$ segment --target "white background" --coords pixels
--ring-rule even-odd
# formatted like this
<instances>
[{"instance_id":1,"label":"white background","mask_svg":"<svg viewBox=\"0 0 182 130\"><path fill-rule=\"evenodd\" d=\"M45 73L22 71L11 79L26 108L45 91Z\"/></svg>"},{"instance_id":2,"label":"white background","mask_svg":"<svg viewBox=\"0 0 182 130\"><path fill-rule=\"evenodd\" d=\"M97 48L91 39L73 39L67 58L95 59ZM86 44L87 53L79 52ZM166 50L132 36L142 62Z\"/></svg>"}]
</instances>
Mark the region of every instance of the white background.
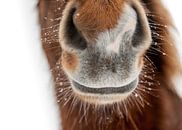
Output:
<instances>
[{"instance_id":1,"label":"white background","mask_svg":"<svg viewBox=\"0 0 182 130\"><path fill-rule=\"evenodd\" d=\"M54 100L54 95L51 77L49 73L47 64L41 48L38 25L36 5L36 0L12 0L11 2L7 0L0 1L0 130L59 130L59 125L56 104ZM176 25L182 35L182 14L181 16L182 8L181 9L182 2L179 0L166 0L168 5L175 20ZM180 45L179 48L182 48Z\"/></svg>"}]
</instances>

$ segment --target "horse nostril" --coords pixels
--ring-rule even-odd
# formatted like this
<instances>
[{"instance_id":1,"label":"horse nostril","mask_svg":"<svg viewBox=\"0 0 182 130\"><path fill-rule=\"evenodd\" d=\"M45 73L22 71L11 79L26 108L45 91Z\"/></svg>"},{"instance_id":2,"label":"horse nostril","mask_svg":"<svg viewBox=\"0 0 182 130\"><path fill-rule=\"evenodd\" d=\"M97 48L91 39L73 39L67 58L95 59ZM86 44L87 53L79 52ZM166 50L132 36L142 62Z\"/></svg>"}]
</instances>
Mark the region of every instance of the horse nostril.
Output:
<instances>
[{"instance_id":1,"label":"horse nostril","mask_svg":"<svg viewBox=\"0 0 182 130\"><path fill-rule=\"evenodd\" d=\"M138 7L140 7L139 5L135 6L137 5L133 5L133 9L134 9L137 15L137 23L134 35L133 34L132 43L133 47L141 49L139 48L143 48L148 49L149 45L150 47L151 41L151 32L150 30L148 21L146 15L142 12L145 12L141 10L143 9Z\"/></svg>"},{"instance_id":2,"label":"horse nostril","mask_svg":"<svg viewBox=\"0 0 182 130\"><path fill-rule=\"evenodd\" d=\"M74 23L74 20L73 20L75 12L76 12L76 8L73 7L71 8L65 13L63 13L63 18L60 24L60 28L59 32L60 36L60 43L63 44L65 45L63 46L68 46L68 48L83 50L87 47L86 41L79 30L76 27ZM64 42L64 43L61 42L65 41Z\"/></svg>"}]
</instances>

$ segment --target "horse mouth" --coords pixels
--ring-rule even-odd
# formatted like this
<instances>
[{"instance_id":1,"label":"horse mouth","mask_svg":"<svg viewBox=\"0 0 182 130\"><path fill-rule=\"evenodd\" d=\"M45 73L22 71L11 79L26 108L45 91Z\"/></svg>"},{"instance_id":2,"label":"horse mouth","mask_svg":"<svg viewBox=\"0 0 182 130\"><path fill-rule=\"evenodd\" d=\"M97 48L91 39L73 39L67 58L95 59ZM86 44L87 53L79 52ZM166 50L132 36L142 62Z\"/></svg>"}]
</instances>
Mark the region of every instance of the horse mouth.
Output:
<instances>
[{"instance_id":1,"label":"horse mouth","mask_svg":"<svg viewBox=\"0 0 182 130\"><path fill-rule=\"evenodd\" d=\"M85 101L90 103L105 104L109 104L115 102L119 102L125 99L134 91L138 84L138 78L137 78L128 84L124 86L118 87L111 87L93 88L82 85L79 83L73 80L71 81L72 85L72 87L77 96Z\"/></svg>"},{"instance_id":2,"label":"horse mouth","mask_svg":"<svg viewBox=\"0 0 182 130\"><path fill-rule=\"evenodd\" d=\"M77 82L72 80L72 83L74 87L83 93L98 94L119 94L131 92L133 90L134 90L137 85L138 81L138 79L135 79L135 80L124 86L116 87L109 87L97 88L93 88L82 85L81 84Z\"/></svg>"}]
</instances>

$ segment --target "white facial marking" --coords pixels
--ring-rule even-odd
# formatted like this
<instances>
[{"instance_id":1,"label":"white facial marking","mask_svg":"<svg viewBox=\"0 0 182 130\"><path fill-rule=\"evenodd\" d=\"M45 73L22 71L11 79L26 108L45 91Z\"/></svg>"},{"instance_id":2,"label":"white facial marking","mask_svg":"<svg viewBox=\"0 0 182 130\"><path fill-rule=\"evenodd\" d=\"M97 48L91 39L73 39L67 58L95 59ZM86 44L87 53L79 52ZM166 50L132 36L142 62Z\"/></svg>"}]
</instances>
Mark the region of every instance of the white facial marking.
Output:
<instances>
[{"instance_id":1,"label":"white facial marking","mask_svg":"<svg viewBox=\"0 0 182 130\"><path fill-rule=\"evenodd\" d=\"M112 51L116 53L119 53L119 49L120 45L118 38L118 36L115 42L108 45L106 49L108 50L106 51Z\"/></svg>"},{"instance_id":2,"label":"white facial marking","mask_svg":"<svg viewBox=\"0 0 182 130\"><path fill-rule=\"evenodd\" d=\"M116 53L119 53L120 44L123 44L121 43L122 39L122 38L124 34L124 33L129 31L135 29L136 23L136 19L134 19L131 17L127 20L126 25L124 25L124 27L120 33L119 33L114 42L109 44L106 48L107 51L112 51Z\"/></svg>"}]
</instances>

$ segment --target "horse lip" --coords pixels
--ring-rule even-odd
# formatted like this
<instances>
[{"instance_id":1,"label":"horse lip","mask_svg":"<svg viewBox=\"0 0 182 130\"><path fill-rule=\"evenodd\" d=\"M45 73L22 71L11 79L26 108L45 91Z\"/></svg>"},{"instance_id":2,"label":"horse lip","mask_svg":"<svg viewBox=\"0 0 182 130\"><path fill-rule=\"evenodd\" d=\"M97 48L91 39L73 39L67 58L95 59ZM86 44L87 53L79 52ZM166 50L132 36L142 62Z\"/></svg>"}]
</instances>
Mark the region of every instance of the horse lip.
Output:
<instances>
[{"instance_id":1,"label":"horse lip","mask_svg":"<svg viewBox=\"0 0 182 130\"><path fill-rule=\"evenodd\" d=\"M115 88L117 87L113 87L97 88L93 88L82 85L77 82L73 80L72 79L72 84L74 87L76 89L83 93L98 94L121 94L128 93L134 90L137 86L138 82L138 78L137 78L128 84L124 86L119 87Z\"/></svg>"}]
</instances>

